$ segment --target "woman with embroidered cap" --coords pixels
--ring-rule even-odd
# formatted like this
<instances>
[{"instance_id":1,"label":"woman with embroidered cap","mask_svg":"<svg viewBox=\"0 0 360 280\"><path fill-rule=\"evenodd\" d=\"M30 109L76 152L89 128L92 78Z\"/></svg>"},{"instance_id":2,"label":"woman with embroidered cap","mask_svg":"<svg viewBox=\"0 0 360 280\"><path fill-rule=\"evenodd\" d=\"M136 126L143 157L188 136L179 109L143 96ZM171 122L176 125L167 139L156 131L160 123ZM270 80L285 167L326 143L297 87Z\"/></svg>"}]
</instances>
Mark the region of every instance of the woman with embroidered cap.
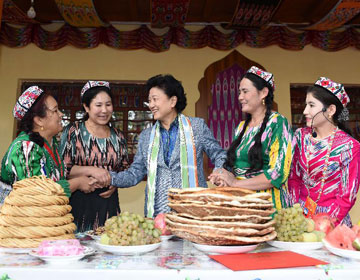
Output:
<instances>
[{"instance_id":1,"label":"woman with embroidered cap","mask_svg":"<svg viewBox=\"0 0 360 280\"><path fill-rule=\"evenodd\" d=\"M184 116L181 112L185 109L187 102L183 87L180 82L170 75L157 75L147 81L146 88L148 93L149 107L156 122L153 126L144 130L139 137L138 148L132 164L128 170L119 173L111 172L111 184L118 187L128 187L136 185L147 175L147 183L145 192L145 216L154 217L161 213L170 211L168 205L168 188L177 188L207 187L203 166L203 154L206 153L217 168L221 167L226 157L226 153L222 149L203 119Z\"/></svg>"},{"instance_id":2,"label":"woman with embroidered cap","mask_svg":"<svg viewBox=\"0 0 360 280\"><path fill-rule=\"evenodd\" d=\"M275 208L280 209L286 207L290 204L289 194L285 183L289 174L293 152L293 134L290 126L286 118L277 112L272 112L272 107L274 95L273 92L275 88L273 75L270 73L256 67L252 66L247 72L241 80L239 89L240 93L238 100L241 104L243 113L246 113L246 120L240 123L235 132L235 137L227 153L227 158L222 171L210 175L209 178L212 182L220 186L224 186L239 187L258 191L269 192L272 196L272 200Z\"/></svg>"},{"instance_id":3,"label":"woman with embroidered cap","mask_svg":"<svg viewBox=\"0 0 360 280\"><path fill-rule=\"evenodd\" d=\"M2 161L1 170L1 193L0 201L2 202L11 190L11 185L17 181L30 177L39 175L43 175L54 180L62 186L66 195L70 197L71 193L77 190L84 192L90 192L95 190L94 182L89 177L83 176L66 181L66 171L62 160L58 152L58 145L55 137L62 129L61 120L63 115L59 109L56 100L37 86L32 86L25 90L19 98L14 108L13 113L15 118L20 121L20 126L21 132L16 139L12 142L5 155Z\"/></svg>"},{"instance_id":4,"label":"woman with embroidered cap","mask_svg":"<svg viewBox=\"0 0 360 280\"><path fill-rule=\"evenodd\" d=\"M86 194L82 192L75 192L70 199L74 221L80 231L95 229L99 226L103 226L107 218L117 215L120 211L119 201L117 188L108 185L110 178L109 171L119 172L128 166L128 157L126 141L124 135L117 129L109 125L113 111L112 95L109 83L105 81L88 81L81 91L81 100L86 114L82 121L71 124L65 128L61 138L61 152L70 178L75 178L82 175L94 177L99 184L106 188L98 189L92 193Z\"/></svg>"},{"instance_id":5,"label":"woman with embroidered cap","mask_svg":"<svg viewBox=\"0 0 360 280\"><path fill-rule=\"evenodd\" d=\"M346 125L348 118L348 111L346 107L350 100L342 84L337 83L325 77L320 77L313 86L307 88L306 105L304 112L307 127L298 129L295 134L297 143L288 184L294 202L299 202L304 210L304 215L311 216L317 213L327 213L335 219L335 224L344 223L351 227L349 212L355 202L359 187L360 157L359 153L360 145L358 141L354 139Z\"/></svg>"}]
</instances>

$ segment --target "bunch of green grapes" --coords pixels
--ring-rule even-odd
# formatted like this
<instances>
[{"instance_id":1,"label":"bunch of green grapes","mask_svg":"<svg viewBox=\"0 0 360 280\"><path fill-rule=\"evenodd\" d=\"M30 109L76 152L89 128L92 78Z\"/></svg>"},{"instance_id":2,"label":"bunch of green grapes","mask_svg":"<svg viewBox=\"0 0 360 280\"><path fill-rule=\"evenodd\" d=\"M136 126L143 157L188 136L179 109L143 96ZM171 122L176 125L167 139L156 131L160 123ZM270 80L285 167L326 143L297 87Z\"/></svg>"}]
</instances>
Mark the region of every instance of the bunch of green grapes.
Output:
<instances>
[{"instance_id":1,"label":"bunch of green grapes","mask_svg":"<svg viewBox=\"0 0 360 280\"><path fill-rule=\"evenodd\" d=\"M144 218L144 217L138 214L131 214L128 212L124 212L117 216L112 217L105 222L105 232L109 239L108 244L113 245L129 246L134 245L143 245L156 243L160 242L161 229L155 228L153 219Z\"/></svg>"},{"instance_id":2,"label":"bunch of green grapes","mask_svg":"<svg viewBox=\"0 0 360 280\"><path fill-rule=\"evenodd\" d=\"M299 204L294 204L293 207L280 209L275 216L275 223L276 221L275 227L277 234L277 239L281 241L287 241L298 242L302 241L302 234L307 231L308 224L307 220L303 214L303 210Z\"/></svg>"}]
</instances>

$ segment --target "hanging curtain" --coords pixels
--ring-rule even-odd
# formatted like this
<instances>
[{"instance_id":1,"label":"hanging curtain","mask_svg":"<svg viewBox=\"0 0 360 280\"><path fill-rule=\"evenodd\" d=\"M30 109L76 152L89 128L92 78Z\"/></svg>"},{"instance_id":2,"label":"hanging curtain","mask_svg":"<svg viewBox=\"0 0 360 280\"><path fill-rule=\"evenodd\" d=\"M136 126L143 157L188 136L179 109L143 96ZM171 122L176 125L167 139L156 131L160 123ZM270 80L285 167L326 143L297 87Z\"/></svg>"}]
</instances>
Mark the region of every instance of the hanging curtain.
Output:
<instances>
[{"instance_id":1,"label":"hanging curtain","mask_svg":"<svg viewBox=\"0 0 360 280\"><path fill-rule=\"evenodd\" d=\"M348 22L360 13L360 0L339 0L333 9L322 19L318 22L313 25L306 28L308 30L321 30L319 31L331 30L343 26L347 22Z\"/></svg>"},{"instance_id":2,"label":"hanging curtain","mask_svg":"<svg viewBox=\"0 0 360 280\"><path fill-rule=\"evenodd\" d=\"M231 21L226 27L230 29L237 27L243 28L248 27L255 28L265 26L271 21L272 17L281 3L281 0L238 0L237 6L234 13L233 17Z\"/></svg>"},{"instance_id":3,"label":"hanging curtain","mask_svg":"<svg viewBox=\"0 0 360 280\"><path fill-rule=\"evenodd\" d=\"M82 29L71 26L67 24L55 31L48 31L44 29L38 24L30 24L20 27L15 27L3 22L0 32L0 43L10 47L22 47L32 43L36 44L40 48L46 50L56 50L68 45L80 48L94 48L101 44L118 49L130 50L141 49L146 49L155 52L160 52L168 50L172 44L189 49L196 49L206 47L210 47L219 50L231 50L242 44L245 44L251 47L260 48L276 45L288 50L301 50L308 44L326 51L338 51L348 47L354 47L360 50L360 34L358 29L352 27L341 31L311 31L295 32L283 26L273 26L265 29L257 30L235 30L229 33L223 33L213 26L207 26L198 31L190 31L182 27L172 27L165 33L161 35L157 35L144 25L135 30L129 31L120 31L112 26L106 27Z\"/></svg>"},{"instance_id":4,"label":"hanging curtain","mask_svg":"<svg viewBox=\"0 0 360 280\"><path fill-rule=\"evenodd\" d=\"M71 0L54 0L57 6L60 13L66 22L71 25L77 27L97 27L106 26L109 25L102 21L98 15L94 5L93 0L79 0L75 1Z\"/></svg>"},{"instance_id":5,"label":"hanging curtain","mask_svg":"<svg viewBox=\"0 0 360 280\"><path fill-rule=\"evenodd\" d=\"M1 28L2 15L3 5L3 0L0 0L0 30Z\"/></svg>"},{"instance_id":6,"label":"hanging curtain","mask_svg":"<svg viewBox=\"0 0 360 280\"><path fill-rule=\"evenodd\" d=\"M172 27L180 26L184 26L186 19L188 11L190 0L151 0L151 26L155 28L162 28L168 26L174 26Z\"/></svg>"}]
</instances>

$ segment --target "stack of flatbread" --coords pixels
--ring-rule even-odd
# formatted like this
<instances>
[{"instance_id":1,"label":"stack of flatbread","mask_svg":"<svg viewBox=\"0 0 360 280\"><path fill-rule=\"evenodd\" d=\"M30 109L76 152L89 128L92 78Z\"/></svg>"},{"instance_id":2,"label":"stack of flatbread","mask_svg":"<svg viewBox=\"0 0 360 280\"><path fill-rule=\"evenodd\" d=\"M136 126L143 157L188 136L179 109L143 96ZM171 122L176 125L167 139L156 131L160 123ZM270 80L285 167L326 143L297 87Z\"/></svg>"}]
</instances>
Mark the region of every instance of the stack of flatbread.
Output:
<instances>
[{"instance_id":1,"label":"stack of flatbread","mask_svg":"<svg viewBox=\"0 0 360 280\"><path fill-rule=\"evenodd\" d=\"M76 226L73 222L73 217L70 212L71 208L68 197L64 193L63 188L58 184L43 176L25 179L14 183L13 188L9 195L5 198L4 203L0 210L0 247L27 248L32 248L37 247L44 240L73 239Z\"/></svg>"},{"instance_id":2,"label":"stack of flatbread","mask_svg":"<svg viewBox=\"0 0 360 280\"><path fill-rule=\"evenodd\" d=\"M214 245L236 245L255 244L276 239L276 234L274 226L275 223L271 216L275 211L273 204L270 200L271 194L261 192L257 193L252 191L238 188L226 187L221 188L209 189L204 188L180 189L173 188L169 189L169 206L176 212L166 213L166 223L168 228L173 234L193 242L201 244Z\"/></svg>"}]
</instances>

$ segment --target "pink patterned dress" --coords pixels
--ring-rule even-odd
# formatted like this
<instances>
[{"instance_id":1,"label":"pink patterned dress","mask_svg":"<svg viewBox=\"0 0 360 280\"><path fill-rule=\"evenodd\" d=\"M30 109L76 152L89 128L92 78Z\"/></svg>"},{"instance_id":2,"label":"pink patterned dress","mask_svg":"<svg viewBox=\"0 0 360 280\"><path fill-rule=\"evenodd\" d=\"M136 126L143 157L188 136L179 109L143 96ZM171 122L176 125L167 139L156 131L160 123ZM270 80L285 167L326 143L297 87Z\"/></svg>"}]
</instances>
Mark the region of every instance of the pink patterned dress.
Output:
<instances>
[{"instance_id":1,"label":"pink patterned dress","mask_svg":"<svg viewBox=\"0 0 360 280\"><path fill-rule=\"evenodd\" d=\"M61 137L61 145L60 152L63 157L68 173L70 173L72 166L76 165L81 166L94 166L111 171L119 172L127 168L128 164L128 157L126 141L122 132L110 126L110 137L106 138L98 138L89 133L84 122L76 122L67 126L64 130ZM76 191L71 195L70 202L75 223L79 232L83 232L91 229L95 229L100 226L103 226L107 218L117 215L120 211L118 195L117 189L109 198L102 198L99 194L108 190L107 187L102 189L98 189L91 193L84 193L80 191Z\"/></svg>"},{"instance_id":2,"label":"pink patterned dress","mask_svg":"<svg viewBox=\"0 0 360 280\"><path fill-rule=\"evenodd\" d=\"M337 130L334 135L333 142L328 158L328 164L326 164L326 160L331 139L331 135L321 140L314 139L311 135L311 129L308 127L298 129L295 134L297 144L288 181L288 187L294 203L299 202L303 207L308 195L313 201L317 202L316 213L326 213L335 218L336 224L343 223L351 226L351 221L349 212L355 202L357 193L359 189L360 161L360 143L342 130ZM324 179L323 189L321 193L322 185L322 179Z\"/></svg>"}]
</instances>

